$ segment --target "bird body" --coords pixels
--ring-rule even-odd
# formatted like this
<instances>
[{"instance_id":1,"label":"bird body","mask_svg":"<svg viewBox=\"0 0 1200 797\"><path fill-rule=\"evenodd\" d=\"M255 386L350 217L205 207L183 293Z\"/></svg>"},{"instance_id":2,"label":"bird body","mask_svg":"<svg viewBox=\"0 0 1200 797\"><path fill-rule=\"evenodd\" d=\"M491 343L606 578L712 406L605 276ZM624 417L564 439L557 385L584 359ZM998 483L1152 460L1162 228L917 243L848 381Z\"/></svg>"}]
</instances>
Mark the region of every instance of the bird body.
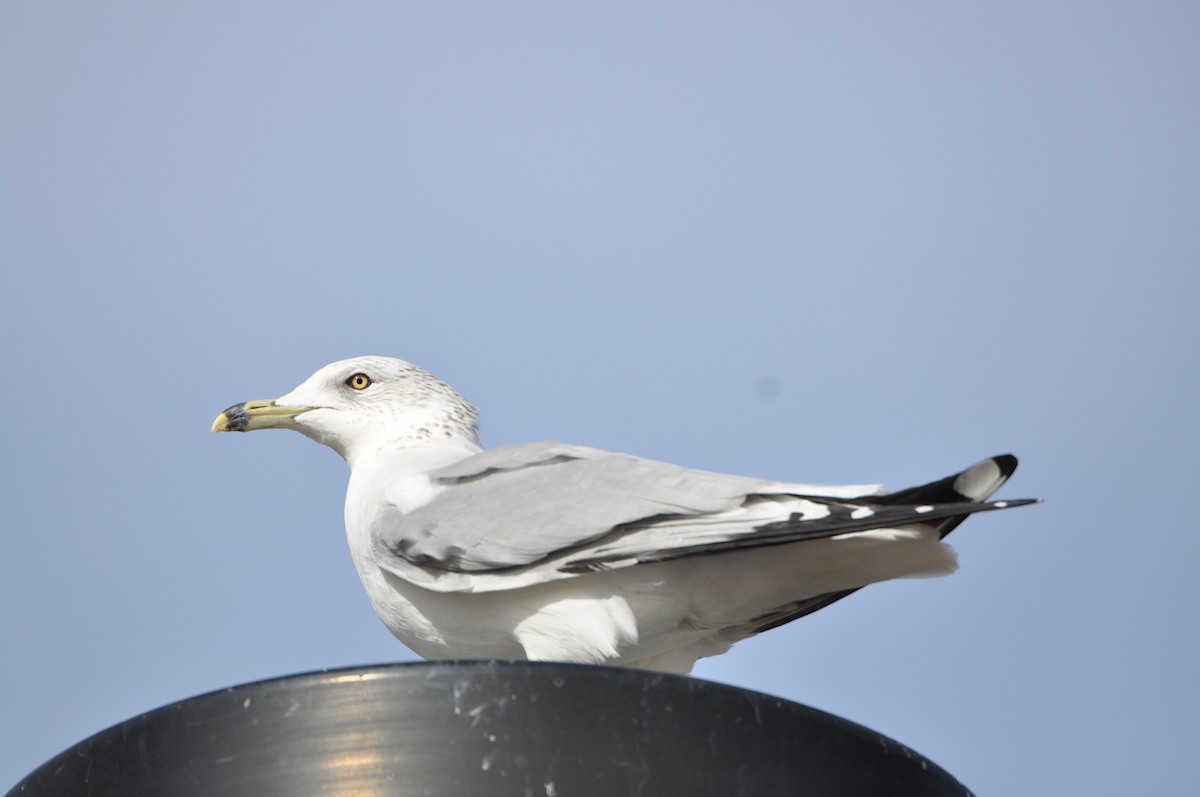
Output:
<instances>
[{"instance_id":1,"label":"bird body","mask_svg":"<svg viewBox=\"0 0 1200 797\"><path fill-rule=\"evenodd\" d=\"M955 569L954 552L940 540L969 514L1028 503L1024 501L982 503L1016 468L1010 455L987 460L939 482L889 495L876 485L827 486L783 483L693 470L637 457L556 442L521 444L484 452L475 433L476 410L447 384L412 364L391 358L361 357L328 365L280 399L236 404L217 417L214 432L290 427L335 449L352 467L344 515L351 554L373 606L389 630L424 658L514 658L616 664L687 673L698 658L721 653L741 639L805 615L869 583L907 576L943 575Z\"/></svg>"}]
</instances>

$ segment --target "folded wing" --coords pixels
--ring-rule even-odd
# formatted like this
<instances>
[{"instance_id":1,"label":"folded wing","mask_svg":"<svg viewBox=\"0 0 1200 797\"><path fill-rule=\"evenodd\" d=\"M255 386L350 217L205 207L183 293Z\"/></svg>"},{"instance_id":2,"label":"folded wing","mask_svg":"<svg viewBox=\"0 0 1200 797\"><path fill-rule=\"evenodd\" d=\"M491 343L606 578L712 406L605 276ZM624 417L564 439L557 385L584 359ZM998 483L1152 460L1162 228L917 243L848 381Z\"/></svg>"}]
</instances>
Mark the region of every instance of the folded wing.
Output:
<instances>
[{"instance_id":1,"label":"folded wing","mask_svg":"<svg viewBox=\"0 0 1200 797\"><path fill-rule=\"evenodd\" d=\"M431 502L408 513L385 509L372 527L379 566L411 582L440 591L487 591L513 588L640 564L759 547L863 534L919 524L951 527L971 513L1017 505L1028 501L981 503L1012 471L1003 457L986 461L940 482L890 495L881 494L877 485L819 486L781 483L693 470L651 460L560 443L536 443L487 451L430 474L435 485L444 488Z\"/></svg>"}]
</instances>

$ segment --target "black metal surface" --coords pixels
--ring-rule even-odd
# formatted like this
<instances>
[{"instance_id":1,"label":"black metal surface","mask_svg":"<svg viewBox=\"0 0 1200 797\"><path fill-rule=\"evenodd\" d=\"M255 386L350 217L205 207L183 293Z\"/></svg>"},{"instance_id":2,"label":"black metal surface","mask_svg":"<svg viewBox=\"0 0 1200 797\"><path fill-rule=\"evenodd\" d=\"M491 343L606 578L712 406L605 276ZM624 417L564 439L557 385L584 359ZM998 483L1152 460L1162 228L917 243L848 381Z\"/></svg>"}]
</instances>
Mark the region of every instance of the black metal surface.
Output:
<instances>
[{"instance_id":1,"label":"black metal surface","mask_svg":"<svg viewBox=\"0 0 1200 797\"><path fill-rule=\"evenodd\" d=\"M10 796L190 795L321 797L528 795L536 797L718 795L922 795L970 795L964 787L930 761L889 738L824 712L761 694L689 678L640 671L558 664L443 662L368 667L294 676L241 686L188 699L136 717L85 740L38 768L10 792Z\"/></svg>"}]
</instances>

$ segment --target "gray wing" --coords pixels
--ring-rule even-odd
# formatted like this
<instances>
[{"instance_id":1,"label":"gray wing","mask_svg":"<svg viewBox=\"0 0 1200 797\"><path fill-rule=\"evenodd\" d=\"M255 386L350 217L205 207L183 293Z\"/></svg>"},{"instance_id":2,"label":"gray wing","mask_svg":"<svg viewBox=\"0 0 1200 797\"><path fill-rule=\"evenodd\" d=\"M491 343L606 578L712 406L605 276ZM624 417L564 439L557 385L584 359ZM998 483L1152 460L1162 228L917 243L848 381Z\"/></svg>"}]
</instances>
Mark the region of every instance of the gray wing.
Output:
<instances>
[{"instance_id":1,"label":"gray wing","mask_svg":"<svg viewBox=\"0 0 1200 797\"><path fill-rule=\"evenodd\" d=\"M959 516L994 506L961 500L938 506L891 506L866 497L879 494L874 484L826 488L787 484L695 470L621 454L558 443L536 443L488 451L429 474L434 483L443 489L431 502L408 513L384 511L372 528L379 565L417 584L444 591L508 589L589 572L757 546L774 545Z\"/></svg>"},{"instance_id":2,"label":"gray wing","mask_svg":"<svg viewBox=\"0 0 1200 797\"><path fill-rule=\"evenodd\" d=\"M436 569L460 572L481 572L525 567L608 537L627 524L662 517L689 517L717 513L738 506L749 493L771 483L747 478L708 473L630 456L558 443L541 443L508 447L481 454L429 474L435 485L444 488L431 502L406 514L394 513L374 529L378 540L395 554L412 563Z\"/></svg>"}]
</instances>

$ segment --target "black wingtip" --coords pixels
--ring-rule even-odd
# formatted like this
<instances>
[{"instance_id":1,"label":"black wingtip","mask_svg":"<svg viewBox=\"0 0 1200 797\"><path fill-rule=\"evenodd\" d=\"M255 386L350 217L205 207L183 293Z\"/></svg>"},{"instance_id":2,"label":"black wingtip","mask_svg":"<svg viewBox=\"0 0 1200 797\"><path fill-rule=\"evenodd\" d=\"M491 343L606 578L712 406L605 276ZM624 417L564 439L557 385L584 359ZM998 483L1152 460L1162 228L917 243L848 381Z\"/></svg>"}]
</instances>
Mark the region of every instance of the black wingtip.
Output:
<instances>
[{"instance_id":1,"label":"black wingtip","mask_svg":"<svg viewBox=\"0 0 1200 797\"><path fill-rule=\"evenodd\" d=\"M991 458L1000 469L1004 479L1006 479L1014 473L1018 465L1018 460L1013 454L1004 454Z\"/></svg>"},{"instance_id":2,"label":"black wingtip","mask_svg":"<svg viewBox=\"0 0 1200 797\"><path fill-rule=\"evenodd\" d=\"M1006 481L1016 471L1018 460L1012 454L1003 454L983 460L960 472L936 481L881 496L876 499L881 504L909 504L926 503L935 504L968 501L973 502L984 501Z\"/></svg>"}]
</instances>

